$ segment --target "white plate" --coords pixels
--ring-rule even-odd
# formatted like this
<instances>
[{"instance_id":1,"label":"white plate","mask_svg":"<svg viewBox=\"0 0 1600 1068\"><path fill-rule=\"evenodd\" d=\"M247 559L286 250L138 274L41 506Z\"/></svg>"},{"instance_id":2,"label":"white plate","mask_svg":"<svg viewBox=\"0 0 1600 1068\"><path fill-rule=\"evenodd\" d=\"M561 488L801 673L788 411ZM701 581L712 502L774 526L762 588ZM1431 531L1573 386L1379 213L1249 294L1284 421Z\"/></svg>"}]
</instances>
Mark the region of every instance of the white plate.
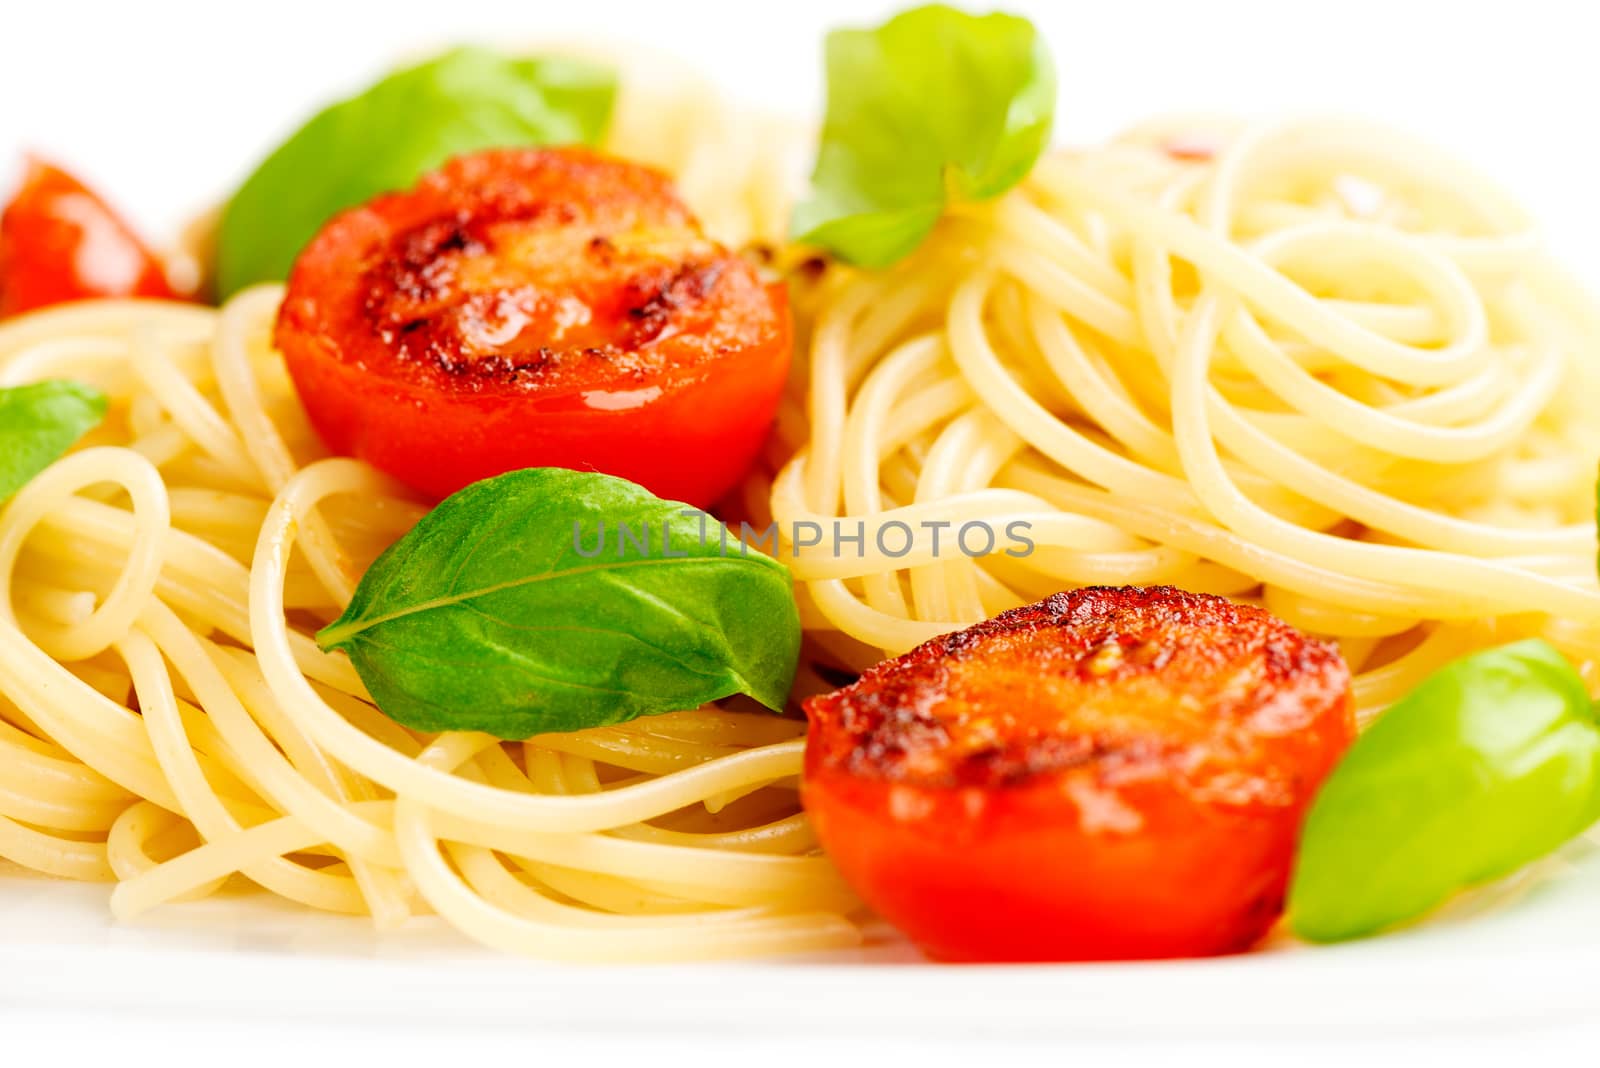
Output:
<instances>
[{"instance_id":1,"label":"white plate","mask_svg":"<svg viewBox=\"0 0 1600 1068\"><path fill-rule=\"evenodd\" d=\"M158 1009L195 1017L245 1006L276 1019L375 1021L427 1018L439 1024L488 1023L514 1018L534 1030L615 1028L618 1004L626 1004L629 1028L775 1035L826 1032L1130 1037L1330 1034L1436 1033L1457 1027L1544 1025L1593 1017L1600 980L1600 851L1584 846L1546 874L1484 892L1423 926L1366 941L1316 948L1284 943L1234 958L1156 963L1013 966L927 966L907 947L884 936L862 951L766 962L616 967L557 965L504 957L471 945L436 921L379 936L364 920L314 913L247 890L162 909L133 926L113 923L106 909L107 888L57 881L0 866L0 1003Z\"/></svg>"},{"instance_id":2,"label":"white plate","mask_svg":"<svg viewBox=\"0 0 1600 1068\"><path fill-rule=\"evenodd\" d=\"M1000 968L922 966L908 948L891 942L821 960L716 965L583 968L497 957L433 922L379 937L364 921L314 914L246 892L160 910L131 927L111 922L105 889L32 877L0 861L0 1001L71 1012L108 1007L164 1009L191 1023L246 1006L266 1019L410 1019L616 1030L623 1004L628 1028L724 1035L828 1030L916 1034L1229 1035L1357 1035L1592 1018L1600 989L1600 857L1591 855L1497 908L1494 894L1411 931L1331 948L1282 947L1216 961ZM468 38L499 42L552 36L644 42L680 56L753 103L804 114L819 102L819 36L826 25L874 18L891 0L814 0L802 5L596 0L573 6L486 0L408 6L281 0L266 19L244 6L150 1L101 7L87 36L78 5L31 4L8 10L0 85L0 107L0 184L20 146L37 146L72 162L155 232L230 189L244 167L320 99L346 91L408 49ZM1548 226L1558 251L1600 281L1600 203L1591 190L1600 155L1592 127L1594 14L1586 5L1518 3L1513 21L1497 5L1405 5L1386 0L1346 0L1307 37L1303 10L1268 0L1093 5L997 0L991 5L1030 13L1052 43L1061 66L1063 139L1091 141L1157 111L1192 108L1254 113L1332 110L1381 118L1431 139L1503 180ZM1449 48L1417 49L1446 35Z\"/></svg>"}]
</instances>

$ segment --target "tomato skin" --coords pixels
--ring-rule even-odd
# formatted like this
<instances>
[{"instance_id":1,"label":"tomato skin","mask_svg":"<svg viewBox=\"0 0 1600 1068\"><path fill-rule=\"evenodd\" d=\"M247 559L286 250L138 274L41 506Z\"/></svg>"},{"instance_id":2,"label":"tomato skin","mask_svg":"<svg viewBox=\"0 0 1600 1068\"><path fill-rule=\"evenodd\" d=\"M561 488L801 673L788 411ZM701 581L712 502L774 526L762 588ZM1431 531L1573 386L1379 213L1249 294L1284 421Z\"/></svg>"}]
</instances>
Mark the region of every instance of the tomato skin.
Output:
<instances>
[{"instance_id":1,"label":"tomato skin","mask_svg":"<svg viewBox=\"0 0 1600 1068\"><path fill-rule=\"evenodd\" d=\"M1244 950L1259 940L1280 914L1301 822L1318 785L1348 745L1354 730L1348 671L1331 648L1304 638L1262 611L1172 590L1087 590L1059 595L926 645L871 670L855 685L805 702L810 722L802 798L825 851L864 900L932 956L951 961L1049 961L1204 956ZM1154 649L1147 664L1094 665L1109 642L1121 650Z\"/></svg>"},{"instance_id":2,"label":"tomato skin","mask_svg":"<svg viewBox=\"0 0 1600 1068\"><path fill-rule=\"evenodd\" d=\"M786 289L760 281L754 266L705 238L664 175L578 148L491 150L451 161L406 193L386 195L333 219L298 258L278 321L276 340L314 425L332 450L360 457L435 499L504 471L539 465L591 469L630 479L662 497L707 507L736 484L754 460L770 428L788 371L792 329Z\"/></svg>"},{"instance_id":3,"label":"tomato skin","mask_svg":"<svg viewBox=\"0 0 1600 1068\"><path fill-rule=\"evenodd\" d=\"M63 170L38 160L30 160L21 188L0 215L0 318L63 302L102 297L144 297L170 299L176 297L157 259L143 244L128 225L96 195Z\"/></svg>"},{"instance_id":4,"label":"tomato skin","mask_svg":"<svg viewBox=\"0 0 1600 1068\"><path fill-rule=\"evenodd\" d=\"M935 959L957 962L1120 960L1210 956L1241 951L1256 943L1280 913L1296 835L1270 819L1194 812L1161 787L1121 788L1105 798L1107 805L1126 805L1140 812L1141 834L1132 836L1090 831L1064 804L1054 785L970 802L917 787L842 782L810 771L804 802L825 851L865 901Z\"/></svg>"}]
</instances>

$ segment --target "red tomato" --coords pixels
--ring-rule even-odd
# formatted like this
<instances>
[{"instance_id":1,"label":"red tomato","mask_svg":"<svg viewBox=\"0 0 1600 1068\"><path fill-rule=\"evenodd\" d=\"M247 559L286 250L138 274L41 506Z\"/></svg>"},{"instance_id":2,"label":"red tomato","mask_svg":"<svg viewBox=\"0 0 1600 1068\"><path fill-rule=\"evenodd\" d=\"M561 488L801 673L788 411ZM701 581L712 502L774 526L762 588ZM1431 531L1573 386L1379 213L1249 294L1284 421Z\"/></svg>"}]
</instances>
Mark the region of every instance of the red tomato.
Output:
<instances>
[{"instance_id":1,"label":"red tomato","mask_svg":"<svg viewBox=\"0 0 1600 1068\"><path fill-rule=\"evenodd\" d=\"M57 303L96 297L175 297L159 263L129 227L101 199L66 172L37 160L29 162L23 185L0 217L0 318Z\"/></svg>"},{"instance_id":2,"label":"red tomato","mask_svg":"<svg viewBox=\"0 0 1600 1068\"><path fill-rule=\"evenodd\" d=\"M294 265L275 336L313 423L334 451L356 455L429 495L442 497L476 480L532 465L592 469L633 480L662 497L707 506L732 487L751 464L770 427L788 369L792 327L784 288L762 282L754 265L706 238L664 174L580 148L491 150L453 160L406 192L386 195L336 217L312 241Z\"/></svg>"},{"instance_id":3,"label":"red tomato","mask_svg":"<svg viewBox=\"0 0 1600 1068\"><path fill-rule=\"evenodd\" d=\"M1060 594L934 641L871 669L850 687L805 702L810 721L802 796L824 849L865 901L935 957L965 961L1120 959L1208 955L1241 950L1256 942L1279 915L1304 810L1354 734L1349 672L1336 651L1257 609L1169 588L1091 588Z\"/></svg>"}]
</instances>

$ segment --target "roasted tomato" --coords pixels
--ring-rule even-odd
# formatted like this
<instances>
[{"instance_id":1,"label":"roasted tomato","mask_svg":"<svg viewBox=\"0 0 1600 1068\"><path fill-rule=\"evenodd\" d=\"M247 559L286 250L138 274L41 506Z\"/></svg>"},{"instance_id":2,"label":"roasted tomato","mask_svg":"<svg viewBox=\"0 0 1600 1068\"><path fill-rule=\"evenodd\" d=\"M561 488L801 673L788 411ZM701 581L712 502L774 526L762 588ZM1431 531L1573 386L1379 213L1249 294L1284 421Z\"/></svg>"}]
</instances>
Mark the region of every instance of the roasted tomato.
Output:
<instances>
[{"instance_id":1,"label":"roasted tomato","mask_svg":"<svg viewBox=\"0 0 1600 1068\"><path fill-rule=\"evenodd\" d=\"M761 279L754 265L705 237L664 174L580 148L494 150L455 159L407 192L385 195L336 217L312 240L293 268L275 337L315 427L334 450L360 457L429 495L440 498L476 480L531 465L591 469L636 481L660 496L707 506L732 487L749 466L769 429L787 372L792 333L786 291Z\"/></svg>"},{"instance_id":2,"label":"roasted tomato","mask_svg":"<svg viewBox=\"0 0 1600 1068\"><path fill-rule=\"evenodd\" d=\"M1244 949L1259 939L1279 915L1304 809L1353 736L1350 674L1336 651L1257 609L1169 588L1091 588L1062 594L933 641L875 667L850 686L811 700L802 798L826 852L865 900L934 957L967 961L1119 959L1211 955Z\"/></svg>"},{"instance_id":3,"label":"roasted tomato","mask_svg":"<svg viewBox=\"0 0 1600 1068\"><path fill-rule=\"evenodd\" d=\"M159 263L133 232L101 199L66 172L37 160L29 163L22 187L0 216L0 317L73 300L102 297L141 297L170 298L175 296Z\"/></svg>"}]
</instances>

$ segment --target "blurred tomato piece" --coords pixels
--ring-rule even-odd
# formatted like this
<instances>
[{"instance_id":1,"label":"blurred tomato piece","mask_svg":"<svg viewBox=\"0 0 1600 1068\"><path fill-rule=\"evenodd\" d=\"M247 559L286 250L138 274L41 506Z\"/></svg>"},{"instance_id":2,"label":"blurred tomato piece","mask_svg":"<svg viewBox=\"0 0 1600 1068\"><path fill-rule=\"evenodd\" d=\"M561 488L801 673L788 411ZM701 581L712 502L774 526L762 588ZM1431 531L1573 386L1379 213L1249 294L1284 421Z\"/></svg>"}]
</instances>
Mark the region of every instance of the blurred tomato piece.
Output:
<instances>
[{"instance_id":1,"label":"blurred tomato piece","mask_svg":"<svg viewBox=\"0 0 1600 1068\"><path fill-rule=\"evenodd\" d=\"M171 298L175 296L159 262L127 224L94 193L65 171L39 160L30 160L21 188L0 216L0 318L63 302L102 297L138 297Z\"/></svg>"}]
</instances>

